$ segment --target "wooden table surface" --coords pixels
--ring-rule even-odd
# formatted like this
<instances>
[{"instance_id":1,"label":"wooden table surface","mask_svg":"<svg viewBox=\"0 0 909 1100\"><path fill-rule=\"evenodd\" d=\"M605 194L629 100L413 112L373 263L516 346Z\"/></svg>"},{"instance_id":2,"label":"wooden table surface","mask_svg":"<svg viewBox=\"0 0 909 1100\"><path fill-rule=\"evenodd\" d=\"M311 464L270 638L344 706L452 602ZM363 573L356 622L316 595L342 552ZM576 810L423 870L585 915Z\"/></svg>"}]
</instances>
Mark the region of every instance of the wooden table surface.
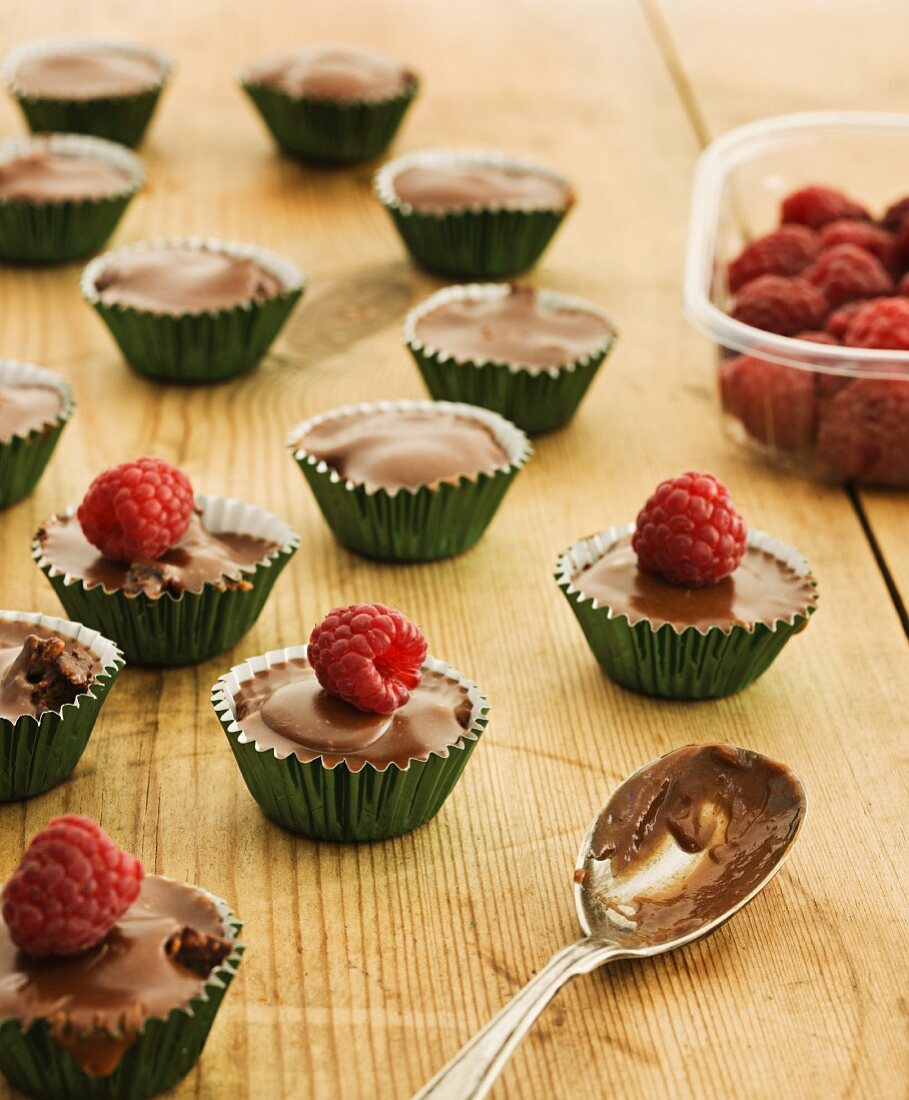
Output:
<instances>
[{"instance_id":1,"label":"wooden table surface","mask_svg":"<svg viewBox=\"0 0 909 1100\"><path fill-rule=\"evenodd\" d=\"M46 514L78 498L95 472L143 452L179 462L200 490L241 496L291 519L303 541L255 629L231 652L193 668L123 673L73 779L44 796L0 809L0 882L13 870L28 836L59 812L90 813L152 870L196 882L229 899L246 922L247 957L221 1011L200 1066L173 1095L205 1098L408 1097L561 945L577 935L570 890L572 862L588 821L620 778L653 756L690 741L731 740L787 761L806 782L812 810L792 861L759 899L713 938L659 961L616 965L574 982L545 1013L494 1089L497 1097L909 1097L906 681L909 647L873 546L886 558L896 588L909 597L905 496L846 492L778 475L740 453L719 434L709 346L684 323L678 306L691 172L702 142L731 126L779 111L839 105L905 108L909 95L899 4L720 0L366 0L304 5L285 0L41 1L5 6L1 45L48 33L93 31L151 42L174 53L179 69L142 150L151 182L122 221L117 242L193 232L255 242L287 253L309 273L311 287L272 353L253 375L234 384L189 390L154 386L131 374L77 290L79 268L0 270L0 353L60 370L75 385L79 409L35 495L0 517L3 558L0 606L61 613L51 590L29 559L29 538ZM343 40L400 54L425 74L424 88L396 147L494 145L556 166L576 182L581 200L532 278L541 285L590 297L614 314L623 335L572 427L542 441L480 546L459 560L412 568L368 564L336 546L282 440L293 422L342 402L422 394L421 382L399 339L405 310L440 284L409 265L388 218L370 194L371 168L313 172L278 157L231 77L242 62L291 42ZM478 680L492 698L492 723L454 795L435 821L412 835L360 847L311 843L268 824L246 791L207 698L211 683L233 663L269 648L300 642L327 608L356 600L385 600L422 623L433 651ZM630 695L603 678L550 575L556 553L576 537L629 518L660 478L692 465L718 473L751 523L801 547L820 578L821 610L766 677L742 695L714 703L673 705ZM3 103L0 133L20 132L19 115Z\"/></svg>"}]
</instances>

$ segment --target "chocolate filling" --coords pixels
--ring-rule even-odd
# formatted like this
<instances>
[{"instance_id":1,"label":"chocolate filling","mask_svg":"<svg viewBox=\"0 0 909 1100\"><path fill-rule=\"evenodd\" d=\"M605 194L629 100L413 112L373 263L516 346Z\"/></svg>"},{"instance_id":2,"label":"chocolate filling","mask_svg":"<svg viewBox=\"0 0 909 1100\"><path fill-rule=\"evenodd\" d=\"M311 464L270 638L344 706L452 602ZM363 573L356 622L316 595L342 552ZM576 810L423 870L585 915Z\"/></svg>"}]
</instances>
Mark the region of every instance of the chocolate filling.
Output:
<instances>
[{"instance_id":1,"label":"chocolate filling","mask_svg":"<svg viewBox=\"0 0 909 1100\"><path fill-rule=\"evenodd\" d=\"M127 96L143 92L157 85L161 77L161 67L154 58L101 45L61 50L24 61L15 69L14 78L19 92L29 96L48 99L87 100L98 98Z\"/></svg>"},{"instance_id":2,"label":"chocolate filling","mask_svg":"<svg viewBox=\"0 0 909 1100\"><path fill-rule=\"evenodd\" d=\"M599 896L605 906L632 921L638 934L659 939L676 938L716 919L755 890L774 867L799 824L804 810L804 796L799 782L786 767L755 753L725 745L687 746L663 756L627 781L608 802L594 829L590 855L595 861L609 860L613 881ZM660 874L659 860L671 859L674 873ZM628 894L635 895L634 913L626 913ZM637 876L642 886L630 885Z\"/></svg>"},{"instance_id":3,"label":"chocolate filling","mask_svg":"<svg viewBox=\"0 0 909 1100\"><path fill-rule=\"evenodd\" d=\"M101 301L110 305L122 305L155 313L178 314L230 309L254 301L259 301L281 293L284 287L280 280L251 259L206 249L175 246L164 248L139 249L116 254L105 264L95 280L95 289Z\"/></svg>"},{"instance_id":4,"label":"chocolate filling","mask_svg":"<svg viewBox=\"0 0 909 1100\"><path fill-rule=\"evenodd\" d=\"M125 192L130 186L130 176L98 158L82 155L56 153L41 149L0 162L0 199L43 203L100 199Z\"/></svg>"},{"instance_id":5,"label":"chocolate filling","mask_svg":"<svg viewBox=\"0 0 909 1100\"><path fill-rule=\"evenodd\" d=\"M495 206L514 210L547 209L562 210L573 201L572 192L566 184L540 171L519 167L499 167L465 159L464 163L456 163L406 168L393 177L392 187L399 200L420 212L446 213L476 206Z\"/></svg>"},{"instance_id":6,"label":"chocolate filling","mask_svg":"<svg viewBox=\"0 0 909 1100\"><path fill-rule=\"evenodd\" d=\"M56 1042L70 1050L87 1073L98 1076L111 1075L150 1017L165 1018L173 1008L187 1008L192 998L200 994L209 972L234 949L213 901L196 888L149 874L143 882L140 896L100 945L76 957L34 960L17 949L10 939L6 925L0 921L0 1018L15 1018L25 1030L38 1019L48 1022Z\"/></svg>"},{"instance_id":7,"label":"chocolate filling","mask_svg":"<svg viewBox=\"0 0 909 1100\"><path fill-rule=\"evenodd\" d=\"M629 535L620 539L597 561L572 576L572 585L584 596L594 598L599 605L609 608L613 615L626 614L631 625L646 620L656 629L668 622L679 629L691 626L704 630L713 627L728 630L735 626L771 625L778 620L789 621L794 614L806 615L817 600L811 575L801 576L792 568L764 550L748 547L740 564L733 574L714 585L695 589L672 585L657 576L639 570Z\"/></svg>"},{"instance_id":8,"label":"chocolate filling","mask_svg":"<svg viewBox=\"0 0 909 1100\"><path fill-rule=\"evenodd\" d=\"M274 749L279 760L294 754L303 764L319 759L329 768L345 761L351 771L359 771L368 763L381 771L393 764L403 769L410 760L423 760L456 744L470 725L472 708L467 689L444 674L424 669L422 681L405 705L390 715L367 714L322 690L306 660L295 659L272 667L243 683L234 698L237 721L247 741L254 741L260 749Z\"/></svg>"},{"instance_id":9,"label":"chocolate filling","mask_svg":"<svg viewBox=\"0 0 909 1100\"><path fill-rule=\"evenodd\" d=\"M534 288L512 286L507 294L474 299L451 300L440 305L421 316L415 323L414 334L423 344L461 360L488 361L520 366L532 374L538 374L548 368L566 366L602 348L611 335L611 330L605 321L595 313L580 308L547 305Z\"/></svg>"},{"instance_id":10,"label":"chocolate filling","mask_svg":"<svg viewBox=\"0 0 909 1100\"><path fill-rule=\"evenodd\" d=\"M391 493L401 488L416 489L424 485L435 489L441 482L454 483L462 476L474 478L481 472L491 474L498 468L508 465L509 459L489 428L478 420L439 409L393 409L357 412L329 419L309 429L296 444L355 484L363 484L369 492L381 488Z\"/></svg>"},{"instance_id":11,"label":"chocolate filling","mask_svg":"<svg viewBox=\"0 0 909 1100\"><path fill-rule=\"evenodd\" d=\"M0 383L0 443L7 443L16 435L24 436L33 430L40 429L53 423L61 413L64 403L62 396L58 391L49 387L34 384L14 385Z\"/></svg>"},{"instance_id":12,"label":"chocolate filling","mask_svg":"<svg viewBox=\"0 0 909 1100\"><path fill-rule=\"evenodd\" d=\"M225 589L249 590L253 584L245 571L262 562L280 548L277 543L250 535L230 532L213 533L205 530L198 510L191 519L188 529L177 543L157 560L136 562L131 564L114 562L104 557L85 537L75 515L62 514L51 517L36 536L44 555L59 570L82 581L87 589L102 585L106 591L122 590L129 595L143 594L150 598L158 598L166 593L178 598L184 591L198 593L206 583Z\"/></svg>"},{"instance_id":13,"label":"chocolate filling","mask_svg":"<svg viewBox=\"0 0 909 1100\"><path fill-rule=\"evenodd\" d=\"M406 91L416 80L415 76L395 59L376 54L338 48L313 48L299 50L260 62L250 67L249 80L279 89L292 96L331 100L378 100L394 97Z\"/></svg>"},{"instance_id":14,"label":"chocolate filling","mask_svg":"<svg viewBox=\"0 0 909 1100\"><path fill-rule=\"evenodd\" d=\"M0 718L15 722L18 718L28 715L37 717L49 710L55 711L89 690L96 677L102 671L103 665L87 648L61 634L29 623L0 619Z\"/></svg>"}]
</instances>

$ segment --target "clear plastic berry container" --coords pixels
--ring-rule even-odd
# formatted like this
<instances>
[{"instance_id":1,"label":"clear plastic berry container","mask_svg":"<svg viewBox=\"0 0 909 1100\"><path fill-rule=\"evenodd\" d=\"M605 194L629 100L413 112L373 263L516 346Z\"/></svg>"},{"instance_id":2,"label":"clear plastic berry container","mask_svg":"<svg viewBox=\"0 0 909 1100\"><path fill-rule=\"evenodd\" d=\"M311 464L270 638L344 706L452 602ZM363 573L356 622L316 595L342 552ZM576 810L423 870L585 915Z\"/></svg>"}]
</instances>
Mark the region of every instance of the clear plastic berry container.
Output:
<instances>
[{"instance_id":1,"label":"clear plastic berry container","mask_svg":"<svg viewBox=\"0 0 909 1100\"><path fill-rule=\"evenodd\" d=\"M787 115L761 120L726 133L704 150L695 173L684 280L684 310L689 321L715 343L720 404L725 431L737 442L779 466L818 479L909 488L909 351L888 351L823 344L772 334L735 320L728 312L732 300L727 281L727 264L749 240L778 227L780 201L787 193L814 182L843 190L878 217L889 204L909 193L909 114L833 111ZM730 386L730 378L741 378L739 356L748 356L748 386Z\"/></svg>"}]
</instances>

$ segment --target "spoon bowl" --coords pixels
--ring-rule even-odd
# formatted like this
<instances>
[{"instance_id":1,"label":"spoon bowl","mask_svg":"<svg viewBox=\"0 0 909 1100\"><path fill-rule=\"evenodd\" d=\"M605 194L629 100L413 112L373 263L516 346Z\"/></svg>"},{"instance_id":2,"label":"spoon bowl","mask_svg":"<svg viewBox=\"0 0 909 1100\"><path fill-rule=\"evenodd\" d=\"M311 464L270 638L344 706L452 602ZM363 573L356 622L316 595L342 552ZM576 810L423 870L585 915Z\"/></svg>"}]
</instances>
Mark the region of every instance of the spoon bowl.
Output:
<instances>
[{"instance_id":1,"label":"spoon bowl","mask_svg":"<svg viewBox=\"0 0 909 1100\"><path fill-rule=\"evenodd\" d=\"M481 1100L513 1051L553 995L569 979L618 958L644 958L670 951L711 933L753 899L776 874L790 852L808 810L804 787L791 770L757 753L727 745L685 746L643 766L618 788L594 820L582 844L574 875L574 900L583 938L557 952L545 967L415 1096L414 1100Z\"/></svg>"}]
</instances>

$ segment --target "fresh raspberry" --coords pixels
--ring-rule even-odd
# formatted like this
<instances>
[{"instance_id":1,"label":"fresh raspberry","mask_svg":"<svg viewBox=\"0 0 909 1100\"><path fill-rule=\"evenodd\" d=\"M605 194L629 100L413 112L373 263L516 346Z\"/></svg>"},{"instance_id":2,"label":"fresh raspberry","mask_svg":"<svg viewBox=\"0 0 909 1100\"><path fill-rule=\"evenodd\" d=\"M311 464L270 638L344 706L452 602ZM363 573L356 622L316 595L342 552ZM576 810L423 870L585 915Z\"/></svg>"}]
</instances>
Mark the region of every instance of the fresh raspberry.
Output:
<instances>
[{"instance_id":1,"label":"fresh raspberry","mask_svg":"<svg viewBox=\"0 0 909 1100\"><path fill-rule=\"evenodd\" d=\"M801 330L819 328L829 309L826 299L821 291L806 279L799 277L793 278L771 275L765 275L751 281L743 287L735 300L732 315L735 319L763 330L789 336Z\"/></svg>"},{"instance_id":2,"label":"fresh raspberry","mask_svg":"<svg viewBox=\"0 0 909 1100\"><path fill-rule=\"evenodd\" d=\"M180 470L157 458L144 457L107 470L94 479L78 509L78 519L86 538L110 560L130 563L141 560L156 560L178 541L188 527L194 504L193 488L187 476Z\"/></svg>"},{"instance_id":3,"label":"fresh raspberry","mask_svg":"<svg viewBox=\"0 0 909 1100\"><path fill-rule=\"evenodd\" d=\"M839 476L847 480L858 480L884 485L906 485L909 481L909 382L874 379L860 379L845 384L827 404L818 432L818 453L822 460Z\"/></svg>"},{"instance_id":4,"label":"fresh raspberry","mask_svg":"<svg viewBox=\"0 0 909 1100\"><path fill-rule=\"evenodd\" d=\"M727 577L738 567L746 548L746 526L733 504L726 489L713 475L689 472L661 483L647 501L637 517L632 543L641 570L658 575L671 584L694 588L712 585Z\"/></svg>"},{"instance_id":5,"label":"fresh raspberry","mask_svg":"<svg viewBox=\"0 0 909 1100\"><path fill-rule=\"evenodd\" d=\"M366 604L334 609L313 629L308 646L308 658L318 680L324 689L361 710L381 714L390 714L405 704L421 681L421 668L427 654L427 642L419 628L397 611L381 604Z\"/></svg>"},{"instance_id":6,"label":"fresh raspberry","mask_svg":"<svg viewBox=\"0 0 909 1100\"><path fill-rule=\"evenodd\" d=\"M831 313L826 320L824 326L824 331L833 337L838 342L842 341L849 323L857 310L867 304L862 301L855 301L844 304Z\"/></svg>"},{"instance_id":7,"label":"fresh raspberry","mask_svg":"<svg viewBox=\"0 0 909 1100\"><path fill-rule=\"evenodd\" d=\"M138 898L144 873L140 860L120 850L95 820L68 814L52 820L33 837L17 869L4 887L2 898L2 914L14 944L33 957L64 956L80 953L103 941L117 921Z\"/></svg>"},{"instance_id":8,"label":"fresh raspberry","mask_svg":"<svg viewBox=\"0 0 909 1100\"><path fill-rule=\"evenodd\" d=\"M822 291L830 306L835 307L852 300L876 297L893 293L894 281L877 258L864 249L852 244L839 244L823 251L816 263L807 274L807 278Z\"/></svg>"},{"instance_id":9,"label":"fresh raspberry","mask_svg":"<svg viewBox=\"0 0 909 1100\"><path fill-rule=\"evenodd\" d=\"M798 274L810 265L820 253L821 245L818 235L806 226L794 225L784 225L774 231L751 241L728 266L728 281L730 290L734 293L748 282L762 275L769 274L785 276Z\"/></svg>"},{"instance_id":10,"label":"fresh raspberry","mask_svg":"<svg viewBox=\"0 0 909 1100\"><path fill-rule=\"evenodd\" d=\"M781 222L802 224L817 229L829 222L844 218L869 220L870 216L866 210L843 193L832 188L822 185L810 185L796 191L785 198L781 206Z\"/></svg>"},{"instance_id":11,"label":"fresh raspberry","mask_svg":"<svg viewBox=\"0 0 909 1100\"><path fill-rule=\"evenodd\" d=\"M909 299L897 297L887 297L864 303L854 314L849 322L843 341L847 346L897 350L909 350Z\"/></svg>"},{"instance_id":12,"label":"fresh raspberry","mask_svg":"<svg viewBox=\"0 0 909 1100\"><path fill-rule=\"evenodd\" d=\"M813 444L816 424L816 404L812 371L742 355L726 361L720 366L720 393L724 409L739 419L751 437L779 451L792 453ZM799 334L799 339L807 339L807 334Z\"/></svg>"},{"instance_id":13,"label":"fresh raspberry","mask_svg":"<svg viewBox=\"0 0 909 1100\"><path fill-rule=\"evenodd\" d=\"M909 195L898 200L890 205L885 212L881 220L881 226L893 234L898 232L909 215Z\"/></svg>"},{"instance_id":14,"label":"fresh raspberry","mask_svg":"<svg viewBox=\"0 0 909 1100\"><path fill-rule=\"evenodd\" d=\"M909 272L903 275L898 284L897 289L898 296L909 296Z\"/></svg>"},{"instance_id":15,"label":"fresh raspberry","mask_svg":"<svg viewBox=\"0 0 909 1100\"><path fill-rule=\"evenodd\" d=\"M824 250L843 244L851 244L872 254L892 277L898 276L902 266L893 234L872 223L846 219L840 219L823 226L820 237Z\"/></svg>"}]
</instances>

